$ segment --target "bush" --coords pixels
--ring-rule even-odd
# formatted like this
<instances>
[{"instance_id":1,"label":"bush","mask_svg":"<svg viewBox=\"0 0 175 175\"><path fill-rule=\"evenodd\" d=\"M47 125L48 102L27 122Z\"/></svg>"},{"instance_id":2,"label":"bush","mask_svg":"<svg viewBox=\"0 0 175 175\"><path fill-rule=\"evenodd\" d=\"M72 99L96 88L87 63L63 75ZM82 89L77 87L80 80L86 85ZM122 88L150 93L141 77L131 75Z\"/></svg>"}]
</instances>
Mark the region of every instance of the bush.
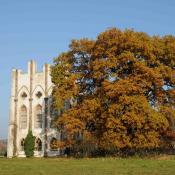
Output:
<instances>
[{"instance_id":1,"label":"bush","mask_svg":"<svg viewBox=\"0 0 175 175\"><path fill-rule=\"evenodd\" d=\"M28 157L32 157L34 154L35 141L35 137L33 136L32 131L29 131L25 139L24 144L24 150L27 158Z\"/></svg>"}]
</instances>

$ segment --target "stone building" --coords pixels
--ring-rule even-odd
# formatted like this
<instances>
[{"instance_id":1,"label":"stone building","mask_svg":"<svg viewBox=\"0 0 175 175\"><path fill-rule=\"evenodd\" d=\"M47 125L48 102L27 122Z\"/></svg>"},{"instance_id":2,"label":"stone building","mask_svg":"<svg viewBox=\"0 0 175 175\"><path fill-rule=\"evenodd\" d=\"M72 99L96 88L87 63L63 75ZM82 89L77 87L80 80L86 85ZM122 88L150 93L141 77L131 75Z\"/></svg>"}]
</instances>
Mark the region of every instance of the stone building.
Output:
<instances>
[{"instance_id":1,"label":"stone building","mask_svg":"<svg viewBox=\"0 0 175 175\"><path fill-rule=\"evenodd\" d=\"M47 63L43 67L43 72L37 72L37 64L33 61L28 62L28 63L28 71L25 73L18 69L13 69L12 72L11 97L10 102L10 113L8 133L8 137L7 156L12 157L16 156L19 157L25 157L24 148L24 140L29 130L32 130L34 136L36 137L35 142L35 147L34 156L38 157L47 156L55 156L60 154L59 149L55 149L51 147L51 143L56 140L60 139L60 133L51 125L54 115L51 109L51 100L52 100L51 96L53 85L51 81L50 72L50 67Z\"/></svg>"}]
</instances>

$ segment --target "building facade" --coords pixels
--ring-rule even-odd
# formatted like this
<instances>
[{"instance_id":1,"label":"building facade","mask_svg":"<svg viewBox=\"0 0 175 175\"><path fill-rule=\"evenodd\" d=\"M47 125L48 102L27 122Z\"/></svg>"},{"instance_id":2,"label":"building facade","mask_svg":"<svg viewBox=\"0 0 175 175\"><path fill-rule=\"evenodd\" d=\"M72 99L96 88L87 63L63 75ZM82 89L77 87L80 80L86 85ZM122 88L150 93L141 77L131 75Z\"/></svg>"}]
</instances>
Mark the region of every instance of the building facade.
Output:
<instances>
[{"instance_id":1,"label":"building facade","mask_svg":"<svg viewBox=\"0 0 175 175\"><path fill-rule=\"evenodd\" d=\"M37 67L36 63L32 60L33 61L28 62L28 71L25 73L18 69L13 69L12 72L11 95L10 102L10 114L8 130L8 134L7 157L15 157L13 156L21 157L25 157L24 148L24 141L30 129L35 137L35 147L34 156L38 157L47 156L56 156L60 154L59 149L52 149L51 145L53 141L60 139L60 134L52 125L53 116L51 108L51 100L52 100L51 96L53 85L51 81L50 72L50 67L47 63L43 67L43 72L37 72Z\"/></svg>"}]
</instances>

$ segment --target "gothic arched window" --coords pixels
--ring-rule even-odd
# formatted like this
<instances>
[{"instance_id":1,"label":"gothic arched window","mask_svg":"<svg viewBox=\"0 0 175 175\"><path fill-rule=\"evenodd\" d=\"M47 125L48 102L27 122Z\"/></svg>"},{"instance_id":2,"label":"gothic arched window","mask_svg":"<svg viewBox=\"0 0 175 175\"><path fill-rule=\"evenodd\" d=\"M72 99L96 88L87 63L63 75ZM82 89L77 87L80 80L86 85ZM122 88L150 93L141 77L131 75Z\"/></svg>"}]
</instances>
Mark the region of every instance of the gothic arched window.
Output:
<instances>
[{"instance_id":1,"label":"gothic arched window","mask_svg":"<svg viewBox=\"0 0 175 175\"><path fill-rule=\"evenodd\" d=\"M27 110L26 106L23 105L20 110L20 128L22 129L26 129L27 127Z\"/></svg>"},{"instance_id":2,"label":"gothic arched window","mask_svg":"<svg viewBox=\"0 0 175 175\"><path fill-rule=\"evenodd\" d=\"M37 151L41 151L42 149L42 142L40 138L36 138L35 143L35 150Z\"/></svg>"},{"instance_id":3,"label":"gothic arched window","mask_svg":"<svg viewBox=\"0 0 175 175\"><path fill-rule=\"evenodd\" d=\"M50 146L51 150L56 150L57 148L57 139L56 138L52 138L50 142Z\"/></svg>"},{"instance_id":4,"label":"gothic arched window","mask_svg":"<svg viewBox=\"0 0 175 175\"><path fill-rule=\"evenodd\" d=\"M43 106L39 105L37 107L36 105L35 114L35 128L42 128L42 107Z\"/></svg>"}]
</instances>

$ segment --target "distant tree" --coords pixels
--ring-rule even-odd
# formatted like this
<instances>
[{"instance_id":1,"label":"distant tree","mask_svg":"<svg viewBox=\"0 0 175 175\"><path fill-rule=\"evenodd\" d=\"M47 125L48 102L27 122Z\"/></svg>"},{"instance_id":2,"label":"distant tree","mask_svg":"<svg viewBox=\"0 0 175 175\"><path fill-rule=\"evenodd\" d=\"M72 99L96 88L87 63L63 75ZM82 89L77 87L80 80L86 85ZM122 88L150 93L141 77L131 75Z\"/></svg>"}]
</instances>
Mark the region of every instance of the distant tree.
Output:
<instances>
[{"instance_id":1,"label":"distant tree","mask_svg":"<svg viewBox=\"0 0 175 175\"><path fill-rule=\"evenodd\" d=\"M25 139L24 144L24 151L26 155L26 157L32 157L34 154L35 141L35 137L33 136L32 131L29 131Z\"/></svg>"},{"instance_id":2,"label":"distant tree","mask_svg":"<svg viewBox=\"0 0 175 175\"><path fill-rule=\"evenodd\" d=\"M96 147L104 149L115 148L119 149L124 148L142 149L160 147L165 140L166 134L168 130L173 131L175 117L174 113L175 99L175 36L166 36L162 37L156 36L152 37L142 32L136 32L132 30L127 30L123 31L113 28L99 34L96 40L83 39L77 40L73 40L70 44L68 51L58 56L54 61L51 74L52 80L55 85L53 92L54 104L55 108L64 108L65 101L69 100L71 104L70 108L62 112L57 121L57 125L67 137L64 140L65 145L74 146L76 143L75 137L77 134L82 136L82 138L93 138L93 142Z\"/></svg>"}]
</instances>

